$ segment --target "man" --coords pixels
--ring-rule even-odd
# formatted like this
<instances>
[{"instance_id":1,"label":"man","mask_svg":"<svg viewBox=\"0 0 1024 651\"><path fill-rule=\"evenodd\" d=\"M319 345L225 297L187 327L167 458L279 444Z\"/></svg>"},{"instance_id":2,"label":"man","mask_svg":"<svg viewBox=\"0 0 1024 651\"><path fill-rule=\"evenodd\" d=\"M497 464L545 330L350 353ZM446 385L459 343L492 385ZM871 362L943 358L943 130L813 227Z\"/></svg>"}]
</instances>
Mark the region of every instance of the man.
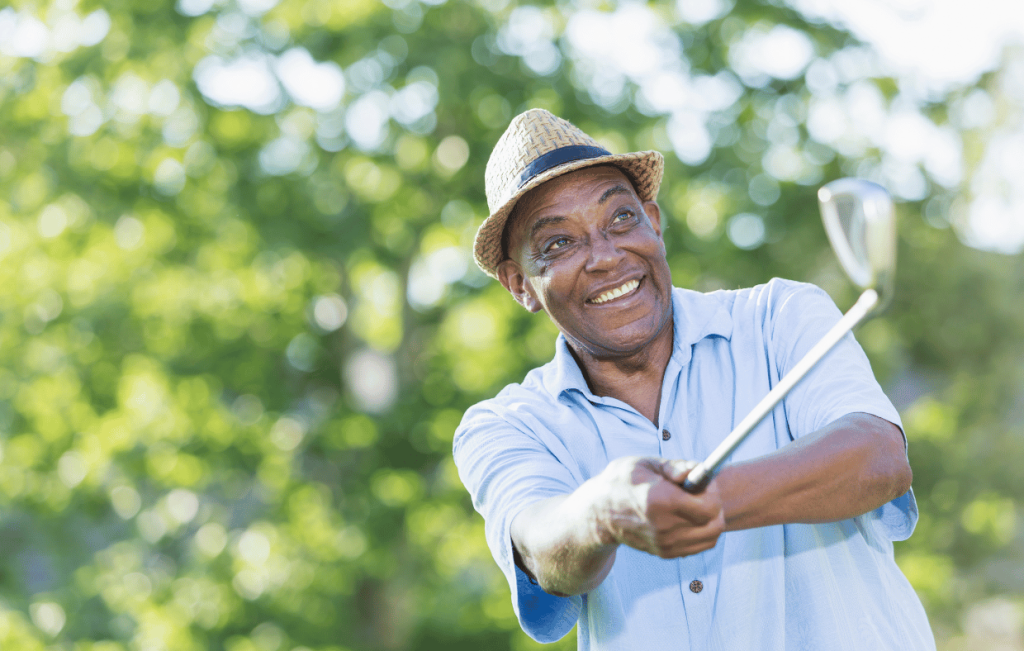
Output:
<instances>
[{"instance_id":1,"label":"man","mask_svg":"<svg viewBox=\"0 0 1024 651\"><path fill-rule=\"evenodd\" d=\"M495 147L487 166L487 193L491 214L477 232L476 262L530 312L544 310L561 331L553 361L468 411L455 435L454 452L460 475L485 521L488 542L511 587L513 605L524 631L539 641L559 640L577 623L580 649L935 649L922 605L893 561L892 541L908 538L918 518L899 416L878 386L860 346L849 335L752 433L701 495L689 495L679 487L695 460L704 458L840 316L820 288L777 279L752 289L705 294L671 287L657 197L664 161L658 152L612 155L574 126L542 110L532 110L517 117Z\"/></svg>"}]
</instances>

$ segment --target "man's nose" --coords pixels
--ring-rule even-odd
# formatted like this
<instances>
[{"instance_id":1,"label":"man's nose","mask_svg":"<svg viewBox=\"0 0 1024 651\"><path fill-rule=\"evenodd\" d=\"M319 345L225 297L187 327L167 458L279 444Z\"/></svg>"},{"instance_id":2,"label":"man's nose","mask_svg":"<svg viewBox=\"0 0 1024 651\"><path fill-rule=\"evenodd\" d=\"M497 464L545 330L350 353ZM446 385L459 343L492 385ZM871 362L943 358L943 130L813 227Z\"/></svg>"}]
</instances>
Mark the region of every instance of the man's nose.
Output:
<instances>
[{"instance_id":1,"label":"man's nose","mask_svg":"<svg viewBox=\"0 0 1024 651\"><path fill-rule=\"evenodd\" d=\"M602 233L594 236L590 239L590 247L589 256L587 262L587 271L593 271L606 270L614 268L625 254L617 245L614 239Z\"/></svg>"}]
</instances>

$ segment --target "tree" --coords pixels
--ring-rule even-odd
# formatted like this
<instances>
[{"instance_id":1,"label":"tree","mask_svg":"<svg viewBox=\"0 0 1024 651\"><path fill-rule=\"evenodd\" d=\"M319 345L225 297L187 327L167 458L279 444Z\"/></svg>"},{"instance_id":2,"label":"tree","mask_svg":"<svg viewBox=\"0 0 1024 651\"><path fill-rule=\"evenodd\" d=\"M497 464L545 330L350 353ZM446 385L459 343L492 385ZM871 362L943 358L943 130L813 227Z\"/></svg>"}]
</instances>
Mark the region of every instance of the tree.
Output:
<instances>
[{"instance_id":1,"label":"tree","mask_svg":"<svg viewBox=\"0 0 1024 651\"><path fill-rule=\"evenodd\" d=\"M451 437L464 409L549 359L556 331L543 316L529 316L471 263L468 247L486 208L482 180L486 156L514 113L539 105L569 119L617 151L657 148L668 157L661 202L675 283L702 289L748 285L780 276L817 281L845 308L854 298L827 249L812 200L818 182L853 173L882 178L902 195L898 294L892 312L859 332L877 373L904 414L922 517L915 537L898 547L898 560L925 601L940 639L960 634L957 617L991 594L1017 599L1024 589L1011 566L1022 552L1016 516L1021 480L1020 259L965 249L948 225L959 183L924 161L888 165L892 153L866 134L835 128L854 107L870 105L889 117L906 108L898 82L879 73L870 53L845 32L780 4L745 1L700 12L663 2L582 9L568 3L283 0L181 0L177 2L39 3L0 10L0 264L0 540L0 643L13 648L137 649L257 649L526 648L501 578L450 458ZM952 137L948 109L987 88L998 98L998 74L907 109L937 141ZM796 53L789 67L757 53L781 47ZM983 126L963 136L982 140Z\"/></svg>"}]
</instances>

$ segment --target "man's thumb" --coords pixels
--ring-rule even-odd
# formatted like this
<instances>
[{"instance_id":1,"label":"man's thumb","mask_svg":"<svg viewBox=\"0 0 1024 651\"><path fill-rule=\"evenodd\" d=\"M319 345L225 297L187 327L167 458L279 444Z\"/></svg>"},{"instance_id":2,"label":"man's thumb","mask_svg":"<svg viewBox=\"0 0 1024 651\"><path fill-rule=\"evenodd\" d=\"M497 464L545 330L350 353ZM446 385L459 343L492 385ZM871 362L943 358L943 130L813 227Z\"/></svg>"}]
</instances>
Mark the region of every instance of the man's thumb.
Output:
<instances>
[{"instance_id":1,"label":"man's thumb","mask_svg":"<svg viewBox=\"0 0 1024 651\"><path fill-rule=\"evenodd\" d=\"M667 478L675 483L681 483L688 473L698 464L694 461L678 459L669 459L662 462L662 474Z\"/></svg>"}]
</instances>

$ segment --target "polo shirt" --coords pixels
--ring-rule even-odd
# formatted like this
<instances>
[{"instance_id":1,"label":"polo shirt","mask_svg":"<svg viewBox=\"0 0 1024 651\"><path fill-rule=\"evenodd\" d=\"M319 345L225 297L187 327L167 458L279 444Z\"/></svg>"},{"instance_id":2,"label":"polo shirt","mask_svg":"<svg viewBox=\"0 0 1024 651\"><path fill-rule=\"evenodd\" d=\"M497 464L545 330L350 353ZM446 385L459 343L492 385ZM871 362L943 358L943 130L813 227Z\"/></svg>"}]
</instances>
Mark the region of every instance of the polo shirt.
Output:
<instances>
[{"instance_id":1,"label":"polo shirt","mask_svg":"<svg viewBox=\"0 0 1024 651\"><path fill-rule=\"evenodd\" d=\"M672 292L674 334L672 354L664 375L657 427L624 401L592 394L562 335L557 340L554 360L467 411L454 437L454 456L461 478L484 520L487 542L510 587L513 607L525 633L542 643L558 640L578 624L578 648L627 650L848 649L934 650L934 639L920 601L894 561L892 543L910 536L919 515L912 491L862 516L825 524L785 524L724 533L712 549L685 558L662 559L622 544L611 571L600 585L584 595L559 597L547 594L514 565L510 529L517 513L539 500L570 493L614 459L631 455L702 461L842 315L826 293L813 285L777 279L753 288L705 294L675 287ZM728 458L727 463L759 458L854 411L872 414L902 427L899 415L881 390L859 345L849 333Z\"/></svg>"}]
</instances>

